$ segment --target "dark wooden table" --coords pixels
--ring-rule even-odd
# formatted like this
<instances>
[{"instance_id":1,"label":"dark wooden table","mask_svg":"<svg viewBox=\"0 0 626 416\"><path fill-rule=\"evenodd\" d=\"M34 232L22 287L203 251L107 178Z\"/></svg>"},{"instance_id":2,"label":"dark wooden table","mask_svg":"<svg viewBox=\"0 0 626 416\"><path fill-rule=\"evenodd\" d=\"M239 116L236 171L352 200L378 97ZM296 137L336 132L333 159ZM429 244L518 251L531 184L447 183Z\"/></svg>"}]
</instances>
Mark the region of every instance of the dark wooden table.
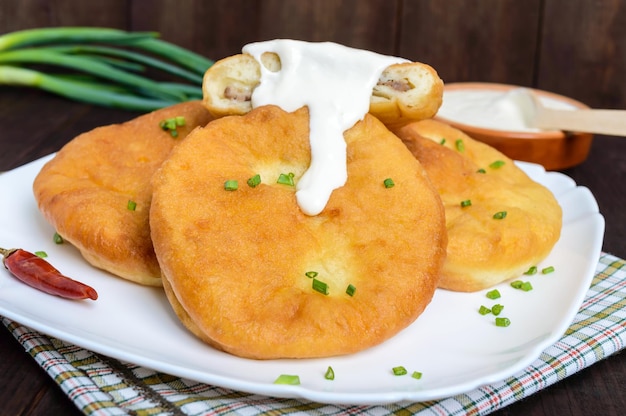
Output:
<instances>
[{"instance_id":1,"label":"dark wooden table","mask_svg":"<svg viewBox=\"0 0 626 416\"><path fill-rule=\"evenodd\" d=\"M55 151L76 135L100 125L124 121L134 117L136 113L96 107L68 101L38 91L0 87L0 171L6 171ZM524 400L498 411L497 415L621 415L626 407L626 354L618 353ZM18 415L82 415L56 384L34 361L4 327L0 325L0 414L9 416ZM626 138L597 137L588 160L583 164L564 172L581 185L588 187L595 196L606 221L606 235L603 249L622 258L626 258ZM11 198L0 190L1 198Z\"/></svg>"}]
</instances>

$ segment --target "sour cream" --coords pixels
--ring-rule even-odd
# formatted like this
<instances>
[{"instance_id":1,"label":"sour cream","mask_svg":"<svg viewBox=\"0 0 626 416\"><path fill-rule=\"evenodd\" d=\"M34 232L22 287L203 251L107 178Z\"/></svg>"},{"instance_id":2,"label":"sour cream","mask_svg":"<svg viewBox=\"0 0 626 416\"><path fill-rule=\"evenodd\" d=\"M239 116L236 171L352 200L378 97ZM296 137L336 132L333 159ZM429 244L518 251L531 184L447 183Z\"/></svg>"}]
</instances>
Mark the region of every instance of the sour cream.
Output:
<instances>
[{"instance_id":1,"label":"sour cream","mask_svg":"<svg viewBox=\"0 0 626 416\"><path fill-rule=\"evenodd\" d=\"M523 88L515 88L507 91L471 89L444 91L442 105L437 113L439 117L455 122L473 126L507 131L536 132L541 130L530 126L528 119L533 110L525 94L527 90ZM547 108L563 110L572 110L576 108L568 103L544 96L539 96L540 103Z\"/></svg>"},{"instance_id":2,"label":"sour cream","mask_svg":"<svg viewBox=\"0 0 626 416\"><path fill-rule=\"evenodd\" d=\"M382 55L369 51L351 48L331 42L320 42L316 43L284 39L247 44L242 51L252 56L260 63L262 53L275 52L281 59L281 71L271 72L261 64L261 81L252 94L252 108L270 104L275 105L290 113L304 106L308 107L310 119L311 164L298 182L296 196L300 208L307 215L317 215L324 209L333 190L343 186L347 180L346 146L343 133L364 117L369 109L371 93L384 69L393 64L407 61L405 59Z\"/></svg>"}]
</instances>

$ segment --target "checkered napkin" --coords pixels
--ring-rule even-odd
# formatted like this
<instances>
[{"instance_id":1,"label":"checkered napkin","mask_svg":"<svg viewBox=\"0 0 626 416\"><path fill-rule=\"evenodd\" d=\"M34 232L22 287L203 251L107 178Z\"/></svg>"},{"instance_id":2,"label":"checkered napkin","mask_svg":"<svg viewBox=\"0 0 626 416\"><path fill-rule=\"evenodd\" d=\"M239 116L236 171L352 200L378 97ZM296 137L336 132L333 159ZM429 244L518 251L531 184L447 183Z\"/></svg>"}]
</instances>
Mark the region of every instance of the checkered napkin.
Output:
<instances>
[{"instance_id":1,"label":"checkered napkin","mask_svg":"<svg viewBox=\"0 0 626 416\"><path fill-rule=\"evenodd\" d=\"M35 332L15 322L2 318L3 322L23 346L59 385L74 403L87 415L201 415L240 414L251 415L270 413L274 415L295 413L332 415L362 413L384 415L409 412L420 415L476 415L487 414L541 390L618 351L626 346L626 261L606 253L601 253L595 277L582 305L570 327L560 340L546 350L526 369L500 382L481 387L470 392L441 400L425 402L392 404L381 406L339 406L292 399L280 399L244 393L183 379L99 355L81 348Z\"/></svg>"}]
</instances>

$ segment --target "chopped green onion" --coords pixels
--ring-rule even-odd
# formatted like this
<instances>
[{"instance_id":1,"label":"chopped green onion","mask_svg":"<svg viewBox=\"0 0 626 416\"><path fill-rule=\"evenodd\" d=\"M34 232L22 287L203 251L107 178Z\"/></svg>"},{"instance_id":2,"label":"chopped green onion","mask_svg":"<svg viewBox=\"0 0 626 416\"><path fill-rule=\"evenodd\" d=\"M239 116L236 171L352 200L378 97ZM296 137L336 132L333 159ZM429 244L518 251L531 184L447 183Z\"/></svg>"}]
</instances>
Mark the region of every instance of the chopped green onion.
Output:
<instances>
[{"instance_id":1,"label":"chopped green onion","mask_svg":"<svg viewBox=\"0 0 626 416\"><path fill-rule=\"evenodd\" d=\"M171 137L178 137L177 127L185 125L185 118L182 116L179 116L166 119L159 122L159 126L162 130L166 131L170 131Z\"/></svg>"},{"instance_id":2,"label":"chopped green onion","mask_svg":"<svg viewBox=\"0 0 626 416\"><path fill-rule=\"evenodd\" d=\"M444 138L443 137L440 141L440 144L443 145L446 143L446 139Z\"/></svg>"},{"instance_id":3,"label":"chopped green onion","mask_svg":"<svg viewBox=\"0 0 626 416\"><path fill-rule=\"evenodd\" d=\"M314 278L318 276L318 272L314 271L308 271L304 274L309 278Z\"/></svg>"},{"instance_id":4,"label":"chopped green onion","mask_svg":"<svg viewBox=\"0 0 626 416\"><path fill-rule=\"evenodd\" d=\"M516 280L512 282L511 281L510 286L516 289L520 289L523 283L524 282L520 280Z\"/></svg>"},{"instance_id":5,"label":"chopped green onion","mask_svg":"<svg viewBox=\"0 0 626 416\"><path fill-rule=\"evenodd\" d=\"M491 309L486 307L483 305L481 305L478 311L480 315L487 315L487 314L491 313Z\"/></svg>"},{"instance_id":6,"label":"chopped green onion","mask_svg":"<svg viewBox=\"0 0 626 416\"><path fill-rule=\"evenodd\" d=\"M300 380L298 375L295 375L281 374L274 382L273 384L295 385L299 385L300 384Z\"/></svg>"},{"instance_id":7,"label":"chopped green onion","mask_svg":"<svg viewBox=\"0 0 626 416\"><path fill-rule=\"evenodd\" d=\"M63 244L64 242L64 240L62 236L57 232L55 232L53 236L53 240L55 244Z\"/></svg>"},{"instance_id":8,"label":"chopped green onion","mask_svg":"<svg viewBox=\"0 0 626 416\"><path fill-rule=\"evenodd\" d=\"M356 292L356 287L354 285L350 284L349 284L346 289L346 294L348 294L350 296L354 296L355 290Z\"/></svg>"},{"instance_id":9,"label":"chopped green onion","mask_svg":"<svg viewBox=\"0 0 626 416\"><path fill-rule=\"evenodd\" d=\"M136 202L132 200L128 200L127 205L127 209L131 211L135 211L136 209L137 204Z\"/></svg>"},{"instance_id":10,"label":"chopped green onion","mask_svg":"<svg viewBox=\"0 0 626 416\"><path fill-rule=\"evenodd\" d=\"M537 268L536 266L532 266L525 272L523 273L526 275L532 275L536 274L538 269Z\"/></svg>"},{"instance_id":11,"label":"chopped green onion","mask_svg":"<svg viewBox=\"0 0 626 416\"><path fill-rule=\"evenodd\" d=\"M335 376L335 374L333 368L330 366L329 365L325 373L324 378L328 380L334 380Z\"/></svg>"},{"instance_id":12,"label":"chopped green onion","mask_svg":"<svg viewBox=\"0 0 626 416\"><path fill-rule=\"evenodd\" d=\"M497 160L488 165L492 169L498 169L504 165L505 165L505 162L501 160Z\"/></svg>"},{"instance_id":13,"label":"chopped green onion","mask_svg":"<svg viewBox=\"0 0 626 416\"><path fill-rule=\"evenodd\" d=\"M482 168L480 168L475 172L479 173L484 174L486 173L486 170Z\"/></svg>"},{"instance_id":14,"label":"chopped green onion","mask_svg":"<svg viewBox=\"0 0 626 416\"><path fill-rule=\"evenodd\" d=\"M407 373L407 371L405 367L402 366L392 367L393 374L397 376L406 375Z\"/></svg>"},{"instance_id":15,"label":"chopped green onion","mask_svg":"<svg viewBox=\"0 0 626 416\"><path fill-rule=\"evenodd\" d=\"M504 219L507 215L507 211L498 211L500 212L496 212L493 216L494 219L499 219L497 220Z\"/></svg>"},{"instance_id":16,"label":"chopped green onion","mask_svg":"<svg viewBox=\"0 0 626 416\"><path fill-rule=\"evenodd\" d=\"M293 173L289 173L287 174L281 173L278 178L277 181L278 184L286 185L290 186L294 186L294 175Z\"/></svg>"},{"instance_id":17,"label":"chopped green onion","mask_svg":"<svg viewBox=\"0 0 626 416\"><path fill-rule=\"evenodd\" d=\"M541 271L542 274L547 274L551 273L555 271L555 268L552 266L548 266L550 267L543 268Z\"/></svg>"},{"instance_id":18,"label":"chopped green onion","mask_svg":"<svg viewBox=\"0 0 626 416\"><path fill-rule=\"evenodd\" d=\"M461 139L457 139L455 142L455 146L458 151L460 152L464 152L465 149L463 140Z\"/></svg>"},{"instance_id":19,"label":"chopped green onion","mask_svg":"<svg viewBox=\"0 0 626 416\"><path fill-rule=\"evenodd\" d=\"M417 371L413 371L412 375L411 376L412 378L417 379L418 379L418 380L422 378L422 373Z\"/></svg>"},{"instance_id":20,"label":"chopped green onion","mask_svg":"<svg viewBox=\"0 0 626 416\"><path fill-rule=\"evenodd\" d=\"M501 296L500 292L496 289L489 291L486 293L486 297L493 300L500 298Z\"/></svg>"},{"instance_id":21,"label":"chopped green onion","mask_svg":"<svg viewBox=\"0 0 626 416\"><path fill-rule=\"evenodd\" d=\"M261 183L261 179L260 174L256 174L247 180L248 187L249 186L253 188L257 186Z\"/></svg>"},{"instance_id":22,"label":"chopped green onion","mask_svg":"<svg viewBox=\"0 0 626 416\"><path fill-rule=\"evenodd\" d=\"M460 202L461 207L467 207L472 205L471 200L467 199L469 200L464 200Z\"/></svg>"},{"instance_id":23,"label":"chopped green onion","mask_svg":"<svg viewBox=\"0 0 626 416\"><path fill-rule=\"evenodd\" d=\"M312 286L313 290L325 295L328 295L328 285L325 283L321 281L314 278L313 277Z\"/></svg>"},{"instance_id":24,"label":"chopped green onion","mask_svg":"<svg viewBox=\"0 0 626 416\"><path fill-rule=\"evenodd\" d=\"M504 307L504 306L500 304L497 304L492 306L491 311L493 314L494 315L496 316L500 314Z\"/></svg>"},{"instance_id":25,"label":"chopped green onion","mask_svg":"<svg viewBox=\"0 0 626 416\"><path fill-rule=\"evenodd\" d=\"M520 280L517 280L510 283L511 287L525 291L529 291L533 289L531 283L527 281L528 282L524 282Z\"/></svg>"},{"instance_id":26,"label":"chopped green onion","mask_svg":"<svg viewBox=\"0 0 626 416\"><path fill-rule=\"evenodd\" d=\"M45 251L35 251L34 254L39 257L41 258L45 258L49 256L47 254Z\"/></svg>"},{"instance_id":27,"label":"chopped green onion","mask_svg":"<svg viewBox=\"0 0 626 416\"><path fill-rule=\"evenodd\" d=\"M496 319L495 317L495 322L496 326L501 327L507 327L510 325L510 321L509 318L501 317L497 317Z\"/></svg>"},{"instance_id":28,"label":"chopped green onion","mask_svg":"<svg viewBox=\"0 0 626 416\"><path fill-rule=\"evenodd\" d=\"M228 191L234 191L238 189L238 181L236 180L231 180L226 180L224 184L224 189Z\"/></svg>"},{"instance_id":29,"label":"chopped green onion","mask_svg":"<svg viewBox=\"0 0 626 416\"><path fill-rule=\"evenodd\" d=\"M395 183L394 182L391 178L386 178L383 182L385 188L390 188L394 187Z\"/></svg>"}]
</instances>

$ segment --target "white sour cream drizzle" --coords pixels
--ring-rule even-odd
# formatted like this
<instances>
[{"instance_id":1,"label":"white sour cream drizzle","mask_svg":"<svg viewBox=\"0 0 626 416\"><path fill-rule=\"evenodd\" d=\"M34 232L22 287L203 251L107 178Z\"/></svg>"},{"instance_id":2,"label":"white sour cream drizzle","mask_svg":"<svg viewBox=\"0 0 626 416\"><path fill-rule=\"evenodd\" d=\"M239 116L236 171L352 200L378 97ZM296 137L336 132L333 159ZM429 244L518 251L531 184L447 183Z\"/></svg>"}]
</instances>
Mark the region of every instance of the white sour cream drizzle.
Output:
<instances>
[{"instance_id":1,"label":"white sour cream drizzle","mask_svg":"<svg viewBox=\"0 0 626 416\"><path fill-rule=\"evenodd\" d=\"M527 118L532 110L528 101L524 96L525 88L515 88L507 91L469 89L444 91L443 103L439 110L437 115L445 119L472 126L508 131L531 132L537 132L541 130L529 126ZM544 96L537 97L545 107L553 109L571 110L575 108L568 103Z\"/></svg>"},{"instance_id":2,"label":"white sour cream drizzle","mask_svg":"<svg viewBox=\"0 0 626 416\"><path fill-rule=\"evenodd\" d=\"M368 111L372 91L384 69L395 63L406 62L405 59L382 55L369 51L355 49L329 42L308 42L284 39L253 43L244 46L243 52L252 56L260 63L263 52L275 52L281 59L281 70L273 73L261 64L261 81L252 94L252 108L271 104L276 105L289 112L308 106L310 121L311 164L298 182L296 196L300 208L307 215L317 215L324 209L333 190L343 186L347 179L346 144L342 133L364 117Z\"/></svg>"}]
</instances>

